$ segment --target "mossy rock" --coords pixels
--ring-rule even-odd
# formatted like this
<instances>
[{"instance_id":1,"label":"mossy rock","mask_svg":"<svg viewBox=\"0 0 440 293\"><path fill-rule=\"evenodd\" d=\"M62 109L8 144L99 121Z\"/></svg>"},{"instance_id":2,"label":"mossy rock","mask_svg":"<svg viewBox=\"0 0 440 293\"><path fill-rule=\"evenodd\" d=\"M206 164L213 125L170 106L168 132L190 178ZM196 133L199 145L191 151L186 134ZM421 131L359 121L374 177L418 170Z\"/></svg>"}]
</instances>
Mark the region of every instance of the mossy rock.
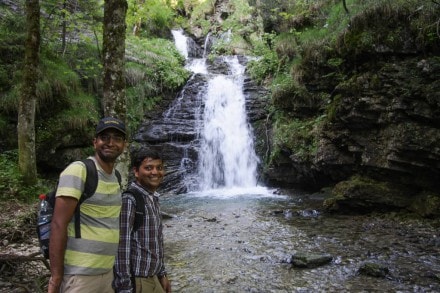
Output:
<instances>
[{"instance_id":1,"label":"mossy rock","mask_svg":"<svg viewBox=\"0 0 440 293\"><path fill-rule=\"evenodd\" d=\"M389 273L389 269L386 267L382 265L368 262L368 263L361 264L363 265L358 269L359 274L370 276L378 278L385 278Z\"/></svg>"},{"instance_id":2,"label":"mossy rock","mask_svg":"<svg viewBox=\"0 0 440 293\"><path fill-rule=\"evenodd\" d=\"M412 191L406 187L387 182L383 182L360 176L353 176L350 180L339 182L333 189L329 198L324 201L323 205L326 210L343 213L367 213L376 211L380 212L384 212L405 209L411 204L411 197Z\"/></svg>"},{"instance_id":3,"label":"mossy rock","mask_svg":"<svg viewBox=\"0 0 440 293\"><path fill-rule=\"evenodd\" d=\"M313 268L325 265L329 263L333 260L333 256L326 254L316 254L302 253L298 253L292 256L291 262L294 267L305 268Z\"/></svg>"},{"instance_id":4,"label":"mossy rock","mask_svg":"<svg viewBox=\"0 0 440 293\"><path fill-rule=\"evenodd\" d=\"M419 215L423 217L432 218L440 218L440 196L437 194L421 193L416 196L409 209Z\"/></svg>"}]
</instances>

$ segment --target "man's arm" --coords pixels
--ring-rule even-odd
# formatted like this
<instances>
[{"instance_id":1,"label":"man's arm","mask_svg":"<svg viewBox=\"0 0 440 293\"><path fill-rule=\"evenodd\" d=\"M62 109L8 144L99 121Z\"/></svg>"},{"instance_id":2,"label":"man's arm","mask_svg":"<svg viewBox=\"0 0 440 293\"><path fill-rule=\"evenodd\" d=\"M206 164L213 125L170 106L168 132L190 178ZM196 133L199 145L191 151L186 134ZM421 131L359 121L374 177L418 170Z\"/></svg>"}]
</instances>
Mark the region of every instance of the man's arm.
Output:
<instances>
[{"instance_id":1,"label":"man's arm","mask_svg":"<svg viewBox=\"0 0 440 293\"><path fill-rule=\"evenodd\" d=\"M49 248L49 254L51 271L51 275L48 292L50 293L55 292L59 292L59 288L63 279L64 271L64 258L67 240L67 227L73 215L78 202L77 198L64 196L57 196L53 217L51 224L51 230Z\"/></svg>"},{"instance_id":2,"label":"man's arm","mask_svg":"<svg viewBox=\"0 0 440 293\"><path fill-rule=\"evenodd\" d=\"M119 292L123 293L128 292L132 292L133 285L131 282L130 257L131 251L131 234L133 227L135 215L135 206L132 200L128 198L126 194L122 195L122 202L120 216L120 234L118 250L115 261L114 271L115 275L113 286L115 292Z\"/></svg>"}]
</instances>

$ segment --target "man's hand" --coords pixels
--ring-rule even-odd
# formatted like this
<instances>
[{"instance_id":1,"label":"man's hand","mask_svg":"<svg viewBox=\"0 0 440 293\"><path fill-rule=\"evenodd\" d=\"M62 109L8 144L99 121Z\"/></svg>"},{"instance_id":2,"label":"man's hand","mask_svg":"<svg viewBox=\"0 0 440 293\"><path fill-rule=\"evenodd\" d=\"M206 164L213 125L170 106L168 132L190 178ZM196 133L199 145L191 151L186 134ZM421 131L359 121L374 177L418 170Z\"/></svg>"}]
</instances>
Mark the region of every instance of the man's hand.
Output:
<instances>
[{"instance_id":1,"label":"man's hand","mask_svg":"<svg viewBox=\"0 0 440 293\"><path fill-rule=\"evenodd\" d=\"M48 293L59 293L62 280L62 279L55 281L52 277L49 279L48 288Z\"/></svg>"},{"instance_id":2,"label":"man's hand","mask_svg":"<svg viewBox=\"0 0 440 293\"><path fill-rule=\"evenodd\" d=\"M171 283L168 279L166 275L162 276L164 277L159 278L159 280L163 288L166 293L171 293Z\"/></svg>"}]
</instances>

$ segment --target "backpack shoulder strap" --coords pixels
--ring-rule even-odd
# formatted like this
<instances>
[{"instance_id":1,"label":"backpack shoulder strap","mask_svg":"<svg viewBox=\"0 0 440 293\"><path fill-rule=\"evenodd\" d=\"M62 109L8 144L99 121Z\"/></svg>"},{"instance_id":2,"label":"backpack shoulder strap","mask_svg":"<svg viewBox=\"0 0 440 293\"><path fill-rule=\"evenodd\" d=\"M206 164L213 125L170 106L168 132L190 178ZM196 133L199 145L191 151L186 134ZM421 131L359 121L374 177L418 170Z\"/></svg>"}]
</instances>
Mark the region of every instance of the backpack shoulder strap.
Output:
<instances>
[{"instance_id":1,"label":"backpack shoulder strap","mask_svg":"<svg viewBox=\"0 0 440 293\"><path fill-rule=\"evenodd\" d=\"M138 228L142 225L145 214L145 201L143 195L139 192L138 191L131 188L128 188L126 192L123 193L130 193L135 199L135 218L133 226L133 231L137 231Z\"/></svg>"},{"instance_id":2,"label":"backpack shoulder strap","mask_svg":"<svg viewBox=\"0 0 440 293\"><path fill-rule=\"evenodd\" d=\"M75 210L75 238L81 238L80 219L80 206L84 201L92 196L96 191L98 183L98 174L97 169L95 163L92 159L85 159L81 161L85 164L86 170L86 177L84 190L79 200Z\"/></svg>"},{"instance_id":3,"label":"backpack shoulder strap","mask_svg":"<svg viewBox=\"0 0 440 293\"><path fill-rule=\"evenodd\" d=\"M81 161L86 165L86 178L84 191L80 199L80 203L81 203L88 198L90 198L96 191L98 183L98 174L95 162L91 159L88 158Z\"/></svg>"},{"instance_id":4,"label":"backpack shoulder strap","mask_svg":"<svg viewBox=\"0 0 440 293\"><path fill-rule=\"evenodd\" d=\"M121 189L122 189L122 178L120 173L116 168L115 170L115 174L117 178Z\"/></svg>"}]
</instances>

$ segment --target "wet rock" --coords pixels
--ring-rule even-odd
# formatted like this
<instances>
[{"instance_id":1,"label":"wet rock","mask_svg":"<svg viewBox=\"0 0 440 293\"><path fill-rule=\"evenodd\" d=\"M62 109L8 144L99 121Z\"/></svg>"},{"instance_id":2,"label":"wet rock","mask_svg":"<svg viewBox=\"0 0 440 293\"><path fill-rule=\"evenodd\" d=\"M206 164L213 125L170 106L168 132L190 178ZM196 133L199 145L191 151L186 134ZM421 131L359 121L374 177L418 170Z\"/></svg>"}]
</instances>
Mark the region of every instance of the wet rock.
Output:
<instances>
[{"instance_id":1,"label":"wet rock","mask_svg":"<svg viewBox=\"0 0 440 293\"><path fill-rule=\"evenodd\" d=\"M297 214L302 217L311 218L309 217L314 218L319 216L319 212L317 210L311 209L307 209L305 210L301 210L297 211Z\"/></svg>"},{"instance_id":2,"label":"wet rock","mask_svg":"<svg viewBox=\"0 0 440 293\"><path fill-rule=\"evenodd\" d=\"M176 217L177 216L167 213L166 213L162 211L161 212L162 218L165 219L171 219Z\"/></svg>"},{"instance_id":3,"label":"wet rock","mask_svg":"<svg viewBox=\"0 0 440 293\"><path fill-rule=\"evenodd\" d=\"M232 277L231 277L228 279L226 281L227 284L232 284L236 282L238 278L238 276L234 276Z\"/></svg>"},{"instance_id":4,"label":"wet rock","mask_svg":"<svg viewBox=\"0 0 440 293\"><path fill-rule=\"evenodd\" d=\"M277 210L271 211L271 215L275 216L282 215L287 219L290 219L295 217L306 218L317 218L320 214L320 212L314 209L308 209L293 211L289 209L287 210Z\"/></svg>"},{"instance_id":5,"label":"wet rock","mask_svg":"<svg viewBox=\"0 0 440 293\"><path fill-rule=\"evenodd\" d=\"M313 268L317 267L322 266L331 262L333 258L333 257L327 254L317 254L301 253L297 253L291 257L291 262L294 267L305 268Z\"/></svg>"},{"instance_id":6,"label":"wet rock","mask_svg":"<svg viewBox=\"0 0 440 293\"><path fill-rule=\"evenodd\" d=\"M380 278L386 278L389 273L389 269L386 267L380 264L372 263L369 262L362 264L358 271L359 274L370 276Z\"/></svg>"},{"instance_id":7,"label":"wet rock","mask_svg":"<svg viewBox=\"0 0 440 293\"><path fill-rule=\"evenodd\" d=\"M212 222L216 223L219 222L216 217L211 217L213 218L204 218L204 220L208 222Z\"/></svg>"}]
</instances>

